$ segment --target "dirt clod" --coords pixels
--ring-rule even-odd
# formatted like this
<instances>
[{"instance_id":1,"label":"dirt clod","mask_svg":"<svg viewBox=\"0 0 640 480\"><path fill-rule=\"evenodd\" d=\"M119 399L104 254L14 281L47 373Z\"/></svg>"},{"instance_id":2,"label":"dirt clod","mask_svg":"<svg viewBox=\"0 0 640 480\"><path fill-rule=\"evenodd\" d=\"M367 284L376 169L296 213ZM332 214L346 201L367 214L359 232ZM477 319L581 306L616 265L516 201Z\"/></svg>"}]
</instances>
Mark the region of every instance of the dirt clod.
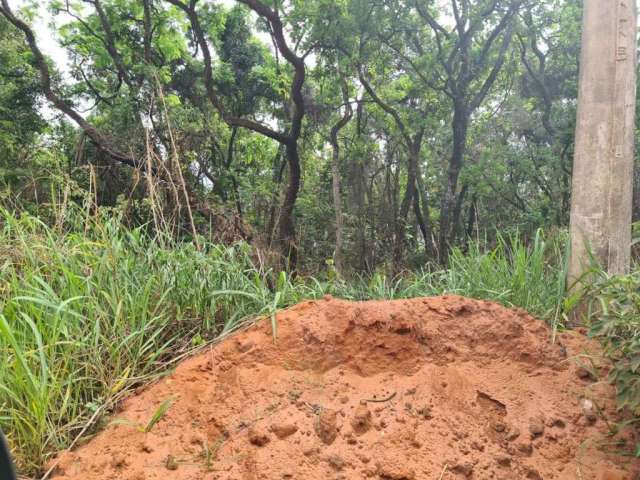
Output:
<instances>
[{"instance_id":1,"label":"dirt clod","mask_svg":"<svg viewBox=\"0 0 640 480\"><path fill-rule=\"evenodd\" d=\"M376 464L376 472L379 478L385 480L415 480L415 471L409 468L405 465L396 464L395 462L389 459L384 459Z\"/></svg>"},{"instance_id":2,"label":"dirt clod","mask_svg":"<svg viewBox=\"0 0 640 480\"><path fill-rule=\"evenodd\" d=\"M530 420L529 426L529 430L532 436L532 437L536 437L540 436L544 434L545 428L544 422L542 419L538 418L534 418Z\"/></svg>"},{"instance_id":3,"label":"dirt clod","mask_svg":"<svg viewBox=\"0 0 640 480\"><path fill-rule=\"evenodd\" d=\"M271 429L278 439L284 439L294 434L298 431L298 425L291 423L282 423L280 424L274 424Z\"/></svg>"},{"instance_id":4,"label":"dirt clod","mask_svg":"<svg viewBox=\"0 0 640 480\"><path fill-rule=\"evenodd\" d=\"M330 466L335 470L342 470L345 466L345 462L343 458L339 455L337 454L333 454L328 457L327 461Z\"/></svg>"},{"instance_id":5,"label":"dirt clod","mask_svg":"<svg viewBox=\"0 0 640 480\"><path fill-rule=\"evenodd\" d=\"M531 455L533 452L533 447L532 443L528 442L521 442L516 445L516 447L517 451L524 455Z\"/></svg>"},{"instance_id":6,"label":"dirt clod","mask_svg":"<svg viewBox=\"0 0 640 480\"><path fill-rule=\"evenodd\" d=\"M324 443L328 445L332 444L335 440L337 436L337 412L329 409L323 409L318 415L315 424L315 431L317 435L322 441Z\"/></svg>"},{"instance_id":7,"label":"dirt clod","mask_svg":"<svg viewBox=\"0 0 640 480\"><path fill-rule=\"evenodd\" d=\"M394 301L349 302L331 298L305 302L277 314L278 338L274 343L270 317L180 364L174 372L124 401L116 416L128 422L113 422L86 444L62 456L53 480L155 480L169 477L173 480L298 480L416 480L420 479L471 480L631 480L640 468L634 457L598 447L611 442L605 424L618 425L624 420L615 410L615 390L605 383L585 382L569 360L587 352L597 356L599 346L579 333L569 331L562 334L562 347L549 341L552 333L544 323L520 311L514 311L489 302L448 296ZM145 424L157 408L159 399L176 398L152 432L141 432L130 423ZM637 444L632 431L619 433L629 450ZM598 421L593 424L591 412L597 412Z\"/></svg>"},{"instance_id":8,"label":"dirt clod","mask_svg":"<svg viewBox=\"0 0 640 480\"><path fill-rule=\"evenodd\" d=\"M367 432L371 428L372 420L372 415L369 409L366 404L361 404L357 407L351 422L353 430L356 434L361 435Z\"/></svg>"},{"instance_id":9,"label":"dirt clod","mask_svg":"<svg viewBox=\"0 0 640 480\"><path fill-rule=\"evenodd\" d=\"M258 427L250 427L247 432L249 443L256 446L261 447L266 445L270 440L268 433L264 430Z\"/></svg>"},{"instance_id":10,"label":"dirt clod","mask_svg":"<svg viewBox=\"0 0 640 480\"><path fill-rule=\"evenodd\" d=\"M520 429L516 427L512 427L507 434L505 438L509 441L513 441L517 439L520 435Z\"/></svg>"}]
</instances>

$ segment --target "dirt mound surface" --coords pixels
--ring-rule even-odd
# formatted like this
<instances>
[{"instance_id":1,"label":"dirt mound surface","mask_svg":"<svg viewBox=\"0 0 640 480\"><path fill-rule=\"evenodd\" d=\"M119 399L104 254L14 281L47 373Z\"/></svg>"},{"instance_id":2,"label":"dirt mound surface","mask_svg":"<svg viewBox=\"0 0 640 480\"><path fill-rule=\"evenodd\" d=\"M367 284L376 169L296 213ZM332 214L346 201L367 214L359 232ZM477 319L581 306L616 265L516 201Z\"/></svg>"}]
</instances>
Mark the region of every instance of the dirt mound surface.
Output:
<instances>
[{"instance_id":1,"label":"dirt mound surface","mask_svg":"<svg viewBox=\"0 0 640 480\"><path fill-rule=\"evenodd\" d=\"M58 480L142 480L375 479L398 480L427 479L486 479L633 480L639 466L628 458L606 451L635 441L628 432L609 437L608 425L616 421L613 389L575 364L582 352L597 352L597 348L578 333L565 333L552 345L546 325L521 311L510 310L492 303L451 296L440 297L386 302L350 302L332 299L305 302L277 314L278 338L274 344L269 320L265 320L180 365L174 373L126 401L116 418L145 425L164 401L173 398L172 406L147 434L128 424L112 424L86 445L62 455L54 476Z\"/></svg>"}]
</instances>

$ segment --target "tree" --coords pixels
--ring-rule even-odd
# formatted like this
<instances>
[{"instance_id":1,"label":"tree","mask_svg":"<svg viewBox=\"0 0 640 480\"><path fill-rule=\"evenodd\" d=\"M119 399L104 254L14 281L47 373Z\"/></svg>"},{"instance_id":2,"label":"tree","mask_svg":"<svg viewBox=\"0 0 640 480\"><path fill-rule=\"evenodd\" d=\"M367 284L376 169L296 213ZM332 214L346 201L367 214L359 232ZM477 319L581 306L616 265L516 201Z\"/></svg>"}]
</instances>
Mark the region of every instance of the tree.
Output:
<instances>
[{"instance_id":1,"label":"tree","mask_svg":"<svg viewBox=\"0 0 640 480\"><path fill-rule=\"evenodd\" d=\"M338 66L337 73L339 78L340 88L344 105L344 110L340 119L331 127L330 136L330 141L332 148L332 189L335 218L335 231L336 241L334 257L335 268L339 275L344 275L343 248L343 215L341 198L340 165L340 144L338 136L340 132L348 123L352 119L353 111L349 94L349 88L347 83Z\"/></svg>"},{"instance_id":2,"label":"tree","mask_svg":"<svg viewBox=\"0 0 640 480\"><path fill-rule=\"evenodd\" d=\"M279 239L287 268L295 272L298 256L294 218L294 208L300 187L301 169L298 141L300 137L305 110L304 98L302 93L306 72L304 60L306 55L298 55L290 46L279 11L257 0L239 0L267 22L277 50L294 70L290 86L287 110L289 125L285 131L276 130L261 122L231 114L227 111L214 85L212 69L212 55L196 9L197 0L190 0L188 4L178 0L166 0L185 12L190 22L193 33L204 59L204 80L208 98L226 123L233 127L243 127L275 140L283 146L289 167L289 180L280 214L279 227Z\"/></svg>"},{"instance_id":3,"label":"tree","mask_svg":"<svg viewBox=\"0 0 640 480\"><path fill-rule=\"evenodd\" d=\"M406 183L395 221L393 254L394 268L399 270L403 262L409 216L412 208L424 241L425 249L430 256L435 253L436 247L433 240L427 192L423 185L421 169L421 157L424 135L434 109L433 89L421 83L412 75L417 67L421 75L422 69L416 66L417 58L424 52L406 44L408 32L414 30L415 22L405 5L394 3L381 8L368 7L356 22L359 27L358 48L353 55L360 82L373 103L391 118L406 155Z\"/></svg>"},{"instance_id":4,"label":"tree","mask_svg":"<svg viewBox=\"0 0 640 480\"><path fill-rule=\"evenodd\" d=\"M37 140L37 136L45 130L46 124L39 111L40 95L38 72L31 51L24 46L17 35L17 30L4 18L0 17L0 81L0 170L0 178L2 182L15 183L22 172L29 171L28 159L32 157L34 144Z\"/></svg>"},{"instance_id":5,"label":"tree","mask_svg":"<svg viewBox=\"0 0 640 480\"><path fill-rule=\"evenodd\" d=\"M41 87L45 96L55 107L74 121L85 133L98 148L115 161L131 166L145 168L138 161L111 144L101 132L87 121L84 117L57 93L52 83L52 78L49 66L37 43L34 33L27 23L16 16L10 8L7 0L1 0L0 12L13 26L22 31L26 38L30 49L33 55L35 64L39 70Z\"/></svg>"},{"instance_id":6,"label":"tree","mask_svg":"<svg viewBox=\"0 0 640 480\"><path fill-rule=\"evenodd\" d=\"M524 0L489 0L472 3L468 0L451 0L451 10L454 23L453 28L449 28L437 18L428 6L418 1L414 4L419 15L432 30L435 47L434 55L439 67L428 81L433 87L440 90L450 98L453 108L451 123L452 133L452 148L447 169L444 194L441 201L439 238L438 242L440 261L447 259L452 232L452 226L458 223L460 210L455 208L468 189L458 190L458 182L467 149L467 139L471 118L490 92L505 61L515 28L514 19Z\"/></svg>"},{"instance_id":7,"label":"tree","mask_svg":"<svg viewBox=\"0 0 640 480\"><path fill-rule=\"evenodd\" d=\"M303 270L319 268L332 256L340 272L384 269L395 273L436 261L446 264L449 248L465 248L469 237L493 239L499 230L517 231L527 236L538 228L564 227L568 221L573 148L580 4L566 0L532 2L524 0L370 1L365 0L239 1L231 5L200 0L48 0L56 23L54 34L70 58L65 77L57 76L55 65L41 54L30 30L28 9L14 14L3 1L1 15L10 31L2 48L0 111L4 122L0 140L9 179L22 173L33 176L39 164L60 158L79 187L94 192L98 205L122 206L129 223L169 232L178 239L205 236L224 242L251 241L268 264ZM76 125L38 121L38 102L46 99ZM42 145L35 156L29 145L36 140ZM17 94L25 103L11 111ZM23 64L27 76L15 78Z\"/></svg>"}]
</instances>

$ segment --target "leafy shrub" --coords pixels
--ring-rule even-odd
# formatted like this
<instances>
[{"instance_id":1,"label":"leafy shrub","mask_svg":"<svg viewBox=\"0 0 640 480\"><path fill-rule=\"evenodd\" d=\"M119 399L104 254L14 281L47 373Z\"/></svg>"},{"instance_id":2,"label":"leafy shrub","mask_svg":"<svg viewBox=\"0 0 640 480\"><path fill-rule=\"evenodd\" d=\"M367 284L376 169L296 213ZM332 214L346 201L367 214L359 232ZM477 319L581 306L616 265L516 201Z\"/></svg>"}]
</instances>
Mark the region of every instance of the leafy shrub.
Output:
<instances>
[{"instance_id":1,"label":"leafy shrub","mask_svg":"<svg viewBox=\"0 0 640 480\"><path fill-rule=\"evenodd\" d=\"M631 411L635 416L640 416L640 269L627 275L609 276L601 272L587 292L591 319L590 335L602 343L605 355L609 357L613 363L609 378L616 385L619 407Z\"/></svg>"}]
</instances>

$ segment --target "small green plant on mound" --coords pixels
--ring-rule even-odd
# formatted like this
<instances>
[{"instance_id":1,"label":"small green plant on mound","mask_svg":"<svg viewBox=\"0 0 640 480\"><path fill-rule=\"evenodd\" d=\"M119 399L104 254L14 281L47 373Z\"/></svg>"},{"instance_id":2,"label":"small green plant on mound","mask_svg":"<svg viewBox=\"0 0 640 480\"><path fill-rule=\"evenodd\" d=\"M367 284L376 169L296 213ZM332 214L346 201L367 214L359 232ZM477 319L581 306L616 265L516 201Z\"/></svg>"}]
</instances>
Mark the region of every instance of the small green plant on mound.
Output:
<instances>
[{"instance_id":1,"label":"small green plant on mound","mask_svg":"<svg viewBox=\"0 0 640 480\"><path fill-rule=\"evenodd\" d=\"M135 422L125 419L118 419L112 422L112 424L125 425L131 426L142 433L149 433L160 422L174 402L173 397L165 400L159 405L145 424Z\"/></svg>"}]
</instances>

